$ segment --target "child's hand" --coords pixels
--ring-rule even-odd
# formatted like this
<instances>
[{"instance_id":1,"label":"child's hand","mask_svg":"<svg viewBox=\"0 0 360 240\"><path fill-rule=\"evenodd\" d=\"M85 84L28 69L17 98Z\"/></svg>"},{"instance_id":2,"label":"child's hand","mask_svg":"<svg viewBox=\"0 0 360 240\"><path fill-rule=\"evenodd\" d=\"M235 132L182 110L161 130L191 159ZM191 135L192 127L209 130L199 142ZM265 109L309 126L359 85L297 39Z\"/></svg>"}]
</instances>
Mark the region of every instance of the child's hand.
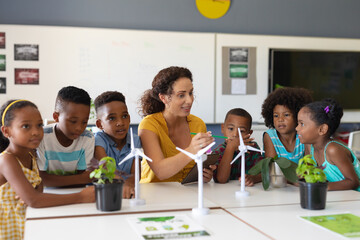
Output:
<instances>
[{"instance_id":1,"label":"child's hand","mask_svg":"<svg viewBox=\"0 0 360 240\"><path fill-rule=\"evenodd\" d=\"M211 180L213 176L213 171L218 167L215 165L210 165L209 168L211 169L204 168L203 171L203 182L206 183L210 181L211 181Z\"/></svg>"},{"instance_id":2,"label":"child's hand","mask_svg":"<svg viewBox=\"0 0 360 240\"><path fill-rule=\"evenodd\" d=\"M227 145L226 147L228 147L232 149L233 151L237 150L239 145L240 145L239 137L235 136L231 136L233 137L228 137L230 138L226 139Z\"/></svg>"},{"instance_id":3,"label":"child's hand","mask_svg":"<svg viewBox=\"0 0 360 240\"><path fill-rule=\"evenodd\" d=\"M80 193L82 197L82 202L84 203L88 203L95 202L95 191L94 186L88 186L90 187L85 187Z\"/></svg>"},{"instance_id":4,"label":"child's hand","mask_svg":"<svg viewBox=\"0 0 360 240\"><path fill-rule=\"evenodd\" d=\"M247 135L243 136L243 140L245 145L253 146L254 144L254 138L251 138L251 134L245 134Z\"/></svg>"},{"instance_id":5,"label":"child's hand","mask_svg":"<svg viewBox=\"0 0 360 240\"><path fill-rule=\"evenodd\" d=\"M245 174L245 186L253 186L255 183L255 176L251 175L249 175ZM241 177L239 177L239 181L241 184Z\"/></svg>"},{"instance_id":6,"label":"child's hand","mask_svg":"<svg viewBox=\"0 0 360 240\"><path fill-rule=\"evenodd\" d=\"M123 185L123 191L122 196L124 199L128 199L133 198L135 197L135 193L134 186L131 184L127 184L126 181Z\"/></svg>"}]
</instances>

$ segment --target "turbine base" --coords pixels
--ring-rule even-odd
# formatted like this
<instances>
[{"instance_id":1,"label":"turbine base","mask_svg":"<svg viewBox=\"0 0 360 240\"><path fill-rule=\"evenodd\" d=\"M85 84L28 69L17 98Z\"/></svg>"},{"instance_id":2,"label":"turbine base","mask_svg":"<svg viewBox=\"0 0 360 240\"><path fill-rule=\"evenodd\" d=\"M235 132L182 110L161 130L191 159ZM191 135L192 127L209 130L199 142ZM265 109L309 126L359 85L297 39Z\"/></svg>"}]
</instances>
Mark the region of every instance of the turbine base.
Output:
<instances>
[{"instance_id":1,"label":"turbine base","mask_svg":"<svg viewBox=\"0 0 360 240\"><path fill-rule=\"evenodd\" d=\"M130 201L130 206L134 206L145 205L145 201L146 203L145 199L132 199L128 200Z\"/></svg>"},{"instance_id":2,"label":"turbine base","mask_svg":"<svg viewBox=\"0 0 360 240\"><path fill-rule=\"evenodd\" d=\"M192 214L195 215L205 215L209 214L209 208L193 208L192 210Z\"/></svg>"},{"instance_id":3,"label":"turbine base","mask_svg":"<svg viewBox=\"0 0 360 240\"><path fill-rule=\"evenodd\" d=\"M236 198L240 198L249 196L251 194L247 191L236 191L235 194Z\"/></svg>"}]
</instances>

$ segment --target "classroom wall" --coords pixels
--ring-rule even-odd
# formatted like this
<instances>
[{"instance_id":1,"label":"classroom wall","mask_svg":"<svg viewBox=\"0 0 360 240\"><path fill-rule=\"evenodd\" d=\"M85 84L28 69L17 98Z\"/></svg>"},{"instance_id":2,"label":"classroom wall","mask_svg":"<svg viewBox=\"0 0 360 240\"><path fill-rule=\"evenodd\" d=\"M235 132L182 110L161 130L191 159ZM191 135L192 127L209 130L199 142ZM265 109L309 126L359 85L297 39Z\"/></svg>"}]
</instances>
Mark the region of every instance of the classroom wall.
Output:
<instances>
[{"instance_id":1,"label":"classroom wall","mask_svg":"<svg viewBox=\"0 0 360 240\"><path fill-rule=\"evenodd\" d=\"M126 29L203 32L267 35L348 38L360 39L360 16L358 12L360 8L360 1L356 0L339 1L335 0L305 0L301 1L295 0L233 0L229 11L224 17L214 20L203 17L196 9L195 0L104 0L100 1L92 0L64 0L60 1L50 0L34 0L30 1L22 0L0 0L0 24L44 25L55 26L70 26Z\"/></svg>"},{"instance_id":2,"label":"classroom wall","mask_svg":"<svg viewBox=\"0 0 360 240\"><path fill-rule=\"evenodd\" d=\"M0 24L18 24L89 27L154 30L202 32L231 33L273 35L298 36L334 37L345 38L360 38L360 13L360 0L348 0L344 1L330 0L232 0L230 9L224 17L214 20L203 17L196 9L195 0L68 0L10 0L0 0Z\"/></svg>"}]
</instances>

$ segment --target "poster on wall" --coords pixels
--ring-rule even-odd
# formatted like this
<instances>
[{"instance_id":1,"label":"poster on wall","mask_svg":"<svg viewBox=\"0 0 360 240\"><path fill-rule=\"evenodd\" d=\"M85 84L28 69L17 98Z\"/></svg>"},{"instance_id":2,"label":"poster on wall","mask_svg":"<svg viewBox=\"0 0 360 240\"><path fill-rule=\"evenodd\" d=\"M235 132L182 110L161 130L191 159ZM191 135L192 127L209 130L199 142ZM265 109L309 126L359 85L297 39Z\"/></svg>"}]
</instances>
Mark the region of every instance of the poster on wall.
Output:
<instances>
[{"instance_id":1,"label":"poster on wall","mask_svg":"<svg viewBox=\"0 0 360 240\"><path fill-rule=\"evenodd\" d=\"M33 44L15 44L14 47L14 56L15 60L26 61L38 61L39 59L39 45Z\"/></svg>"},{"instance_id":2,"label":"poster on wall","mask_svg":"<svg viewBox=\"0 0 360 240\"><path fill-rule=\"evenodd\" d=\"M0 54L0 71L5 71L6 69L6 55L4 55Z\"/></svg>"},{"instance_id":3,"label":"poster on wall","mask_svg":"<svg viewBox=\"0 0 360 240\"><path fill-rule=\"evenodd\" d=\"M6 41L5 43L6 39L5 36L5 32L0 32L0 49L5 49L6 43L5 45Z\"/></svg>"},{"instance_id":4,"label":"poster on wall","mask_svg":"<svg viewBox=\"0 0 360 240\"><path fill-rule=\"evenodd\" d=\"M31 84L38 85L39 83L39 69L31 69L19 68L15 68L15 84Z\"/></svg>"},{"instance_id":5,"label":"poster on wall","mask_svg":"<svg viewBox=\"0 0 360 240\"><path fill-rule=\"evenodd\" d=\"M6 78L0 77L0 94L5 94L6 92Z\"/></svg>"},{"instance_id":6,"label":"poster on wall","mask_svg":"<svg viewBox=\"0 0 360 240\"><path fill-rule=\"evenodd\" d=\"M222 47L222 95L235 95L256 94L256 47L245 47Z\"/></svg>"}]
</instances>

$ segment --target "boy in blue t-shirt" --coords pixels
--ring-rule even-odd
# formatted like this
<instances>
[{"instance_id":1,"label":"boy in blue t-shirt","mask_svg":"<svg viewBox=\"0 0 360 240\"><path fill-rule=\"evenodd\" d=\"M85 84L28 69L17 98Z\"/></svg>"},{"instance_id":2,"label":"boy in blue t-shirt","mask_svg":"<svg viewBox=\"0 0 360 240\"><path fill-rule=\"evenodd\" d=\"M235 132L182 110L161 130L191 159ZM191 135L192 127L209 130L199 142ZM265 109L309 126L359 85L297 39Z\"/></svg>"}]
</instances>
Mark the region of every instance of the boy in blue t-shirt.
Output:
<instances>
[{"instance_id":1,"label":"boy in blue t-shirt","mask_svg":"<svg viewBox=\"0 0 360 240\"><path fill-rule=\"evenodd\" d=\"M38 156L37 161L41 177L45 186L55 187L75 185L84 185L92 181L89 176L90 172L87 170L94 155L94 137L92 133L86 129L89 117L91 101L89 94L84 90L73 86L69 86L61 89L58 93L56 100L53 116L55 123L44 127L44 136L37 150Z\"/></svg>"},{"instance_id":2,"label":"boy in blue t-shirt","mask_svg":"<svg viewBox=\"0 0 360 240\"><path fill-rule=\"evenodd\" d=\"M95 133L95 150L94 157L99 160L104 157L108 156L113 157L116 161L118 170L132 175L126 179L123 189L123 198L131 198L134 194L134 183L135 179L134 176L135 168L133 159L128 160L120 165L118 165L131 151L131 140L129 132L130 118L127 108L124 95L122 93L115 91L107 91L97 97L94 102L97 116L96 126L103 131ZM141 144L138 136L134 136L134 148L141 148Z\"/></svg>"}]
</instances>

